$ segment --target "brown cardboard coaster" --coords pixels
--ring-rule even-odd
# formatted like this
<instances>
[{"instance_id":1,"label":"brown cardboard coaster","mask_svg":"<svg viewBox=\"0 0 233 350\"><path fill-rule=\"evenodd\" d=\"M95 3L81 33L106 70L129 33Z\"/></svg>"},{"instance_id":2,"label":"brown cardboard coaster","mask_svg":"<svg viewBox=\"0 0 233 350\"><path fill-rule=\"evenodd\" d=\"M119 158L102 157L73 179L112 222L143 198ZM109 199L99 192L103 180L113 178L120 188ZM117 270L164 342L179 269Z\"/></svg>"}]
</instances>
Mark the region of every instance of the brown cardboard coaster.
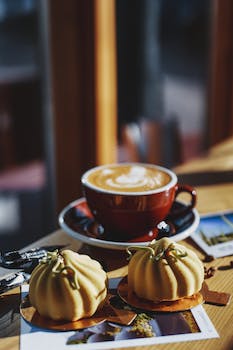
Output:
<instances>
[{"instance_id":1,"label":"brown cardboard coaster","mask_svg":"<svg viewBox=\"0 0 233 350\"><path fill-rule=\"evenodd\" d=\"M24 298L20 306L20 312L23 319L34 326L41 328L46 329L57 331L64 331L79 330L97 325L105 321L116 323L123 325L129 325L135 318L137 314L131 310L118 309L112 306L110 302L112 295L108 294L106 301L102 309L97 311L92 317L88 318L84 318L73 322L65 321L57 321L41 316L33 306L31 306L28 295Z\"/></svg>"},{"instance_id":2,"label":"brown cardboard coaster","mask_svg":"<svg viewBox=\"0 0 233 350\"><path fill-rule=\"evenodd\" d=\"M137 297L134 293L129 292L128 287L127 277L124 277L120 282L118 286L118 293L122 300L128 304L138 309L147 311L166 312L175 312L188 310L198 305L203 303L204 301L202 294L199 292L189 297L188 297L173 301L165 301L157 303Z\"/></svg>"}]
</instances>

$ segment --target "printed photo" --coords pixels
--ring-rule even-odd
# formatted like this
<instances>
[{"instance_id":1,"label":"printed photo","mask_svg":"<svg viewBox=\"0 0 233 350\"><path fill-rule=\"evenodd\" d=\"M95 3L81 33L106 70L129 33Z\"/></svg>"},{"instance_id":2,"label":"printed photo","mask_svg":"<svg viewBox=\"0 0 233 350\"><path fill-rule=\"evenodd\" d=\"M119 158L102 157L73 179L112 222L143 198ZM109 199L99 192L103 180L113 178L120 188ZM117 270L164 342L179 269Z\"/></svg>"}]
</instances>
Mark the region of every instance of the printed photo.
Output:
<instances>
[{"instance_id":1,"label":"printed photo","mask_svg":"<svg viewBox=\"0 0 233 350\"><path fill-rule=\"evenodd\" d=\"M96 326L88 328L84 330L78 331L68 339L67 344L83 344L107 341L116 341L140 338L148 338L183 334L198 333L200 330L191 311L187 310L182 312L164 313L150 313L138 312L136 318L130 326L124 326L106 321ZM128 310L130 307L122 302L120 298L116 296L113 302L115 307Z\"/></svg>"},{"instance_id":2,"label":"printed photo","mask_svg":"<svg viewBox=\"0 0 233 350\"><path fill-rule=\"evenodd\" d=\"M201 304L191 309L185 311L160 313L146 311L133 308L122 300L117 294L116 289L111 302L116 315L119 313L115 309L128 311L136 313L136 318L128 325L111 322L106 320L90 327L75 331L55 331L39 328L21 318L21 350L38 350L42 349L50 343L55 350L74 349L78 350L109 349L123 348L134 346L150 345L189 341L219 337L217 332ZM109 280L111 287L111 295L121 279L117 278ZM22 299L24 299L28 292L28 285L22 285ZM107 319L112 316L110 310Z\"/></svg>"},{"instance_id":3,"label":"printed photo","mask_svg":"<svg viewBox=\"0 0 233 350\"><path fill-rule=\"evenodd\" d=\"M198 228L195 233L191 235L192 238L206 253L215 257L219 257L233 254L233 212L232 212L217 213L213 215L201 216L200 223Z\"/></svg>"}]
</instances>

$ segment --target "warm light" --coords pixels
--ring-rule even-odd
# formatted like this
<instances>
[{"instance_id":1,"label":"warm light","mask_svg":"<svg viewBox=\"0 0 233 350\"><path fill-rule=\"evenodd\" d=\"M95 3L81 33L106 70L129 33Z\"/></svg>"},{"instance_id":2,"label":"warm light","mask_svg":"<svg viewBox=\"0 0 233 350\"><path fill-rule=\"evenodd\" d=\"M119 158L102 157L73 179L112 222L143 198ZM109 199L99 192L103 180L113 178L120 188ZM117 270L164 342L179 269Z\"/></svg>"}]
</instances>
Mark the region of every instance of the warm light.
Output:
<instances>
[{"instance_id":1,"label":"warm light","mask_svg":"<svg viewBox=\"0 0 233 350\"><path fill-rule=\"evenodd\" d=\"M115 0L95 0L95 53L95 69L96 75L95 79L96 113L96 128L97 138L96 156L98 164L102 164L115 162L117 150L116 151L117 119L117 105L116 60L115 13Z\"/></svg>"}]
</instances>

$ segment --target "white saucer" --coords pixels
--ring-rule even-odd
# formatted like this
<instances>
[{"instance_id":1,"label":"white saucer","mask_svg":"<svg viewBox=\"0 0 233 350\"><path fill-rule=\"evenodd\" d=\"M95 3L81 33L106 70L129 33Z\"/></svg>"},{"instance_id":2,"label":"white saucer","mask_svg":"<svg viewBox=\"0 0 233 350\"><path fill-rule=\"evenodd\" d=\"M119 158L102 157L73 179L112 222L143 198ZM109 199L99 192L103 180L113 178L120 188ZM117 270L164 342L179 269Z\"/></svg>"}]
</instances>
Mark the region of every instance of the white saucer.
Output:
<instances>
[{"instance_id":1,"label":"white saucer","mask_svg":"<svg viewBox=\"0 0 233 350\"><path fill-rule=\"evenodd\" d=\"M147 246L150 242L149 240L143 241L119 241L121 242L115 241L105 240L102 238L95 238L88 236L88 234L81 226L75 229L71 227L69 221L71 214L70 214L72 210L81 210L84 215L91 216L89 209L87 206L85 198L81 198L74 201L69 204L63 209L59 215L58 219L60 227L68 234L74 238L82 242L93 246L110 249L119 250L125 250L129 246ZM186 238L192 234L196 230L198 226L200 221L200 217L196 209L192 209L193 217L192 221L188 227L176 234L168 237L177 242Z\"/></svg>"}]
</instances>

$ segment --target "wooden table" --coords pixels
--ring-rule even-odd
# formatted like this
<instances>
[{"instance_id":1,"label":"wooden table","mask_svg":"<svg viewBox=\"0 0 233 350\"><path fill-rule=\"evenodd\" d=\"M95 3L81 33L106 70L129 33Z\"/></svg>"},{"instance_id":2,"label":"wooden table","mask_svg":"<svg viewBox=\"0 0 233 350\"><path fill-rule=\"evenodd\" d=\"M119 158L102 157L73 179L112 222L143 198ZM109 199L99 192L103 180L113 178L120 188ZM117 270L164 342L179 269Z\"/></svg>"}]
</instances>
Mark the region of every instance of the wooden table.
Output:
<instances>
[{"instance_id":1,"label":"wooden table","mask_svg":"<svg viewBox=\"0 0 233 350\"><path fill-rule=\"evenodd\" d=\"M192 346L192 350L207 349L229 350L233 348L233 299L228 306L219 306L204 304L204 307L208 315L219 334L220 338L204 340L194 341L188 344L187 342L161 345L156 345L157 349L163 349L186 350ZM106 249L97 248L85 245L71 237L61 230L58 230L36 242L29 247L47 244L67 244L70 249L86 253L99 260L108 271L109 277L118 277L127 275L127 267L124 252L120 251L111 251L111 255ZM0 309L2 314L3 310L6 316L0 326L0 350L19 350L19 314L12 311L17 309L20 298L19 289L15 289L0 298ZM208 171L212 171L222 173L222 168L227 173L233 169L233 139L231 139L216 147L215 147L207 154L201 158L176 168L177 173L187 173ZM233 209L233 175L230 182L228 177L227 183L220 183L202 186L197 186L198 200L197 208L200 214L201 214L229 209ZM233 269L225 268L229 266L231 261L233 261L233 256L221 258L205 264L207 266L223 267L216 271L215 275L208 280L209 289L231 293L233 296ZM189 237L182 243L195 250L202 260L205 256L194 244ZM155 346L147 346L143 347L132 347L133 350L139 349L152 350ZM10 324L10 318L14 321Z\"/></svg>"}]
</instances>

